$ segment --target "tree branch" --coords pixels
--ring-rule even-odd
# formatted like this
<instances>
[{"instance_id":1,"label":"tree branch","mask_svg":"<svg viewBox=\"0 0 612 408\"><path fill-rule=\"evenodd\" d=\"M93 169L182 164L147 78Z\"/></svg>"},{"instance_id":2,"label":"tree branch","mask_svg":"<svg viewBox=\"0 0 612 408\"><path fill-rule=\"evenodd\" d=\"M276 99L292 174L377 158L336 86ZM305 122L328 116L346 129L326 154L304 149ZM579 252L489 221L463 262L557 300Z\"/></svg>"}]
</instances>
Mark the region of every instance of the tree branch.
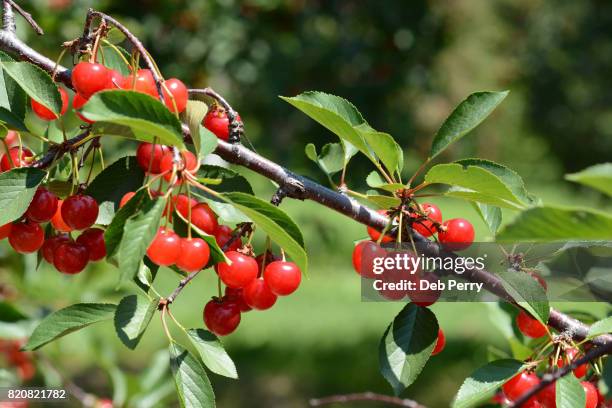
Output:
<instances>
[{"instance_id":1,"label":"tree branch","mask_svg":"<svg viewBox=\"0 0 612 408\"><path fill-rule=\"evenodd\" d=\"M365 392L363 393L358 393L342 395L335 395L321 398L311 399L309 401L310 406L315 407L332 404L366 401L373 401L398 406L412 408L426 408L426 407L413 400L373 393L374 392Z\"/></svg>"},{"instance_id":2,"label":"tree branch","mask_svg":"<svg viewBox=\"0 0 612 408\"><path fill-rule=\"evenodd\" d=\"M551 373L544 374L539 384L531 388L518 399L509 407L514 408L518 408L522 406L531 398L537 394L549 385L555 382L562 377L572 372L576 368L583 364L591 362L597 358L612 353L612 343L608 343L602 346L593 348L580 358L575 360L559 369Z\"/></svg>"},{"instance_id":3,"label":"tree branch","mask_svg":"<svg viewBox=\"0 0 612 408\"><path fill-rule=\"evenodd\" d=\"M383 231L389 220L375 211L340 193L331 190L309 179L294 173L239 144L232 144L220 140L215 152L227 161L250 169L276 182L281 186L300 186L300 188L287 188L285 197L303 200L310 199L347 216L363 224ZM3 29L0 33L0 49L17 55L51 73L56 69L56 63L37 52L18 39L13 32ZM548 324L560 332L570 333L575 340L583 340L588 332L589 326L553 309L550 314ZM491 292L506 300L512 300L510 296L504 289L499 278L485 270L469 269L462 276L468 281L482 283ZM413 232L413 240L423 245L423 253L428 256L439 256L447 253L436 243L428 240L417 233ZM56 78L71 88L70 70L61 66L57 66ZM595 345L603 346L612 343L612 335L603 335L591 340ZM117 21L101 13L94 12L95 15L103 16L109 23L116 25ZM188 127L184 124L183 131L186 140L192 140ZM4 0L4 15L7 15L6 1ZM146 61L149 55L142 54ZM58 153L54 152L52 157L56 157Z\"/></svg>"},{"instance_id":4,"label":"tree branch","mask_svg":"<svg viewBox=\"0 0 612 408\"><path fill-rule=\"evenodd\" d=\"M90 135L91 129L89 128L78 135L59 144L52 145L42 158L33 163L32 163L31 167L35 168L44 169L48 167L57 159L74 149L74 145L80 142L86 138Z\"/></svg>"},{"instance_id":5,"label":"tree branch","mask_svg":"<svg viewBox=\"0 0 612 408\"><path fill-rule=\"evenodd\" d=\"M26 20L39 36L44 34L44 32L40 26L36 22L31 15L25 11L17 4L12 0L3 0L4 17L3 24L3 29L11 32L15 32L16 28L14 19L13 10L14 9Z\"/></svg>"}]
</instances>

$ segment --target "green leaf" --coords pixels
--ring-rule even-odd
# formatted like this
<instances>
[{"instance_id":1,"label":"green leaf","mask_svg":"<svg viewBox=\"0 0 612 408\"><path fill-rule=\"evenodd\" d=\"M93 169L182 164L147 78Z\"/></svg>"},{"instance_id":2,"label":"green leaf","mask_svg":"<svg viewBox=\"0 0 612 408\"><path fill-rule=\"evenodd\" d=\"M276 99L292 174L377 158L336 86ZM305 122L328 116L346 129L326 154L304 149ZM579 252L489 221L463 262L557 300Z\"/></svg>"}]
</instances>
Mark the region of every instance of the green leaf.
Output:
<instances>
[{"instance_id":1,"label":"green leaf","mask_svg":"<svg viewBox=\"0 0 612 408\"><path fill-rule=\"evenodd\" d=\"M81 110L86 117L96 122L93 133L103 135L115 135L128 137L147 142L153 142L156 137L159 143L175 146L184 149L181 124L177 118L159 101L148 95L134 91L115 90L99 92L93 95ZM129 128L128 132L125 128Z\"/></svg>"},{"instance_id":2,"label":"green leaf","mask_svg":"<svg viewBox=\"0 0 612 408\"><path fill-rule=\"evenodd\" d=\"M603 319L598 321L593 324L590 328L587 337L590 338L596 337L603 334L608 334L612 333L612 316Z\"/></svg>"},{"instance_id":3,"label":"green leaf","mask_svg":"<svg viewBox=\"0 0 612 408\"><path fill-rule=\"evenodd\" d=\"M512 270L498 271L498 275L504 288L508 293L517 303L528 311L534 317L544 324L547 323L550 309L544 288L529 274Z\"/></svg>"},{"instance_id":4,"label":"green leaf","mask_svg":"<svg viewBox=\"0 0 612 408\"><path fill-rule=\"evenodd\" d=\"M458 163L452 163L450 164L442 164L432 167L425 176L425 182L446 184L455 187L446 193L449 196L459 197L464 199L512 209L523 209L528 204L513 192L510 186L505 183L506 182L489 170L479 166L471 165L465 166Z\"/></svg>"},{"instance_id":5,"label":"green leaf","mask_svg":"<svg viewBox=\"0 0 612 408\"><path fill-rule=\"evenodd\" d=\"M555 384L556 398L556 408L569 408L584 407L586 403L586 397L585 392L579 380L573 375L567 375L558 379Z\"/></svg>"},{"instance_id":6,"label":"green leaf","mask_svg":"<svg viewBox=\"0 0 612 408\"><path fill-rule=\"evenodd\" d=\"M13 305L5 301L0 301L0 321L5 322L15 322L28 319L28 317L20 311Z\"/></svg>"},{"instance_id":7,"label":"green leaf","mask_svg":"<svg viewBox=\"0 0 612 408\"><path fill-rule=\"evenodd\" d=\"M498 207L480 203L478 202L472 202L471 204L475 210L480 216L483 221L487 226L492 233L496 234L501 224L502 218L502 213L500 208Z\"/></svg>"},{"instance_id":8,"label":"green leaf","mask_svg":"<svg viewBox=\"0 0 612 408\"><path fill-rule=\"evenodd\" d=\"M41 170L33 168L17 168L6 172L0 173L0 207L3 211L0 211L0 225L4 225L21 217L27 209L35 193L37 188L43 180L47 173Z\"/></svg>"},{"instance_id":9,"label":"green leaf","mask_svg":"<svg viewBox=\"0 0 612 408\"><path fill-rule=\"evenodd\" d=\"M107 260L112 262L114 258L115 258L124 234L124 229L126 221L132 216L145 204L151 202L146 187L137 191L135 195L121 208L117 212L105 232L105 241L107 252Z\"/></svg>"},{"instance_id":10,"label":"green leaf","mask_svg":"<svg viewBox=\"0 0 612 408\"><path fill-rule=\"evenodd\" d=\"M26 350L35 350L54 340L95 323L111 319L117 306L113 304L86 303L72 305L48 315L35 329L24 348Z\"/></svg>"},{"instance_id":11,"label":"green leaf","mask_svg":"<svg viewBox=\"0 0 612 408\"><path fill-rule=\"evenodd\" d=\"M387 191L393 193L400 189L404 189L406 187L400 183L387 183L377 171L373 171L367 176L366 181L367 185L373 188Z\"/></svg>"},{"instance_id":12,"label":"green leaf","mask_svg":"<svg viewBox=\"0 0 612 408\"><path fill-rule=\"evenodd\" d=\"M147 295L156 276L160 266L153 264L146 256L141 263L138 272L134 278L134 283Z\"/></svg>"},{"instance_id":13,"label":"green leaf","mask_svg":"<svg viewBox=\"0 0 612 408\"><path fill-rule=\"evenodd\" d=\"M275 242L286 251L286 252L300 268L303 273L307 273L307 256L304 247L304 242L302 234L299 228L295 223L285 212L269 203L251 195L237 192L235 193L226 193L222 195L236 206L239 210L245 214Z\"/></svg>"},{"instance_id":14,"label":"green leaf","mask_svg":"<svg viewBox=\"0 0 612 408\"><path fill-rule=\"evenodd\" d=\"M199 181L203 184L213 186L213 189L217 192L241 192L253 195L254 194L251 185L246 178L235 171L227 168L213 165L201 165L196 175ZM199 191L204 195L212 199L216 198L194 187L192 188Z\"/></svg>"},{"instance_id":15,"label":"green leaf","mask_svg":"<svg viewBox=\"0 0 612 408\"><path fill-rule=\"evenodd\" d=\"M17 62L4 58L0 58L0 64L4 72L13 79L26 94L56 114L60 113L62 106L62 100L57 86L46 71L28 62Z\"/></svg>"},{"instance_id":16,"label":"green leaf","mask_svg":"<svg viewBox=\"0 0 612 408\"><path fill-rule=\"evenodd\" d=\"M570 240L612 240L612 217L604 213L584 208L566 208L543 206L529 209L520 213L513 221L503 227L497 236L497 241L548 242Z\"/></svg>"},{"instance_id":17,"label":"green leaf","mask_svg":"<svg viewBox=\"0 0 612 408\"><path fill-rule=\"evenodd\" d=\"M145 174L138 164L134 156L128 156L120 159L104 169L91 183L86 190L85 193L93 197L98 203L100 209L97 224L106 225L110 224L116 212L119 208L120 201L126 193L136 191L142 186L145 176Z\"/></svg>"},{"instance_id":18,"label":"green leaf","mask_svg":"<svg viewBox=\"0 0 612 408\"><path fill-rule=\"evenodd\" d=\"M188 125L199 159L203 160L206 156L214 151L218 142L218 138L210 131L201 125L204 118L208 110L208 106L204 102L195 100L189 100L183 115L184 120Z\"/></svg>"},{"instance_id":19,"label":"green leaf","mask_svg":"<svg viewBox=\"0 0 612 408\"><path fill-rule=\"evenodd\" d=\"M215 403L214 392L204 368L197 359L179 344L172 342L169 348L170 354L170 362L181 407L190 408L215 408Z\"/></svg>"},{"instance_id":20,"label":"green leaf","mask_svg":"<svg viewBox=\"0 0 612 408\"><path fill-rule=\"evenodd\" d=\"M399 395L402 391L416 380L429 358L437 340L438 330L438 323L435 316L429 309L408 303L400 312L386 330L379 345L379 360L381 373L393 388L395 394Z\"/></svg>"},{"instance_id":21,"label":"green leaf","mask_svg":"<svg viewBox=\"0 0 612 408\"><path fill-rule=\"evenodd\" d=\"M509 94L507 90L502 92L479 92L471 94L469 97L460 103L442 125L436 134L433 141L430 153L430 158L434 158L449 146L467 134L482 122L503 100Z\"/></svg>"},{"instance_id":22,"label":"green leaf","mask_svg":"<svg viewBox=\"0 0 612 408\"><path fill-rule=\"evenodd\" d=\"M387 209L392 207L397 206L401 203L399 198L386 195L380 195L377 191L373 190L368 190L365 197L353 195L357 198L373 204L378 207L382 209ZM353 194L349 192L349 196Z\"/></svg>"},{"instance_id":23,"label":"green leaf","mask_svg":"<svg viewBox=\"0 0 612 408\"><path fill-rule=\"evenodd\" d=\"M376 161L370 149L367 145L363 137L354 127L366 122L355 106L346 100L337 96L328 94L321 92L306 92L294 97L281 97L281 98L306 114L342 139L347 141L372 160Z\"/></svg>"},{"instance_id":24,"label":"green leaf","mask_svg":"<svg viewBox=\"0 0 612 408\"><path fill-rule=\"evenodd\" d=\"M465 380L459 390L452 405L453 408L468 408L477 406L483 402L489 400L495 393L498 388L509 379L513 377L524 369L523 362L511 359L504 359L491 362L478 369Z\"/></svg>"},{"instance_id":25,"label":"green leaf","mask_svg":"<svg viewBox=\"0 0 612 408\"><path fill-rule=\"evenodd\" d=\"M159 301L157 298L151 299L135 295L130 295L123 298L119 303L115 312L114 319L115 329L120 340L130 349L135 349L148 326L157 308Z\"/></svg>"},{"instance_id":26,"label":"green leaf","mask_svg":"<svg viewBox=\"0 0 612 408\"><path fill-rule=\"evenodd\" d=\"M52 180L45 184L45 188L57 195L59 197L65 197L69 196L72 190L73 184L72 182L59 180L55 179L56 180Z\"/></svg>"},{"instance_id":27,"label":"green leaf","mask_svg":"<svg viewBox=\"0 0 612 408\"><path fill-rule=\"evenodd\" d=\"M583 184L598 190L612 197L612 163L604 163L602 164L598 164L587 168L579 172L571 174L568 174L564 177L568 180Z\"/></svg>"},{"instance_id":28,"label":"green leaf","mask_svg":"<svg viewBox=\"0 0 612 408\"><path fill-rule=\"evenodd\" d=\"M130 68L121 57L117 51L119 51L129 62L132 56L124 49L118 46L113 47L106 45L99 47L99 58L105 66L109 68L117 71L123 75L126 76L130 74Z\"/></svg>"},{"instance_id":29,"label":"green leaf","mask_svg":"<svg viewBox=\"0 0 612 408\"><path fill-rule=\"evenodd\" d=\"M215 236L208 234L192 224L191 229L195 234L204 240L208 244L210 251L210 259L207 267L215 263L228 261L223 252L216 241ZM175 232L180 236L184 238L188 237L188 223L186 218L179 212L175 211L173 215L173 227Z\"/></svg>"},{"instance_id":30,"label":"green leaf","mask_svg":"<svg viewBox=\"0 0 612 408\"><path fill-rule=\"evenodd\" d=\"M11 128L20 131L28 131L24 122L26 111L26 106L28 101L25 93L21 87L8 74L3 71L0 77L0 121L4 122ZM15 61L4 53L0 52L0 61L5 61L10 62Z\"/></svg>"},{"instance_id":31,"label":"green leaf","mask_svg":"<svg viewBox=\"0 0 612 408\"><path fill-rule=\"evenodd\" d=\"M390 172L400 174L403 167L403 151L391 135L383 132L378 132L365 123L355 127L357 131L364 139L368 145L378 158Z\"/></svg>"},{"instance_id":32,"label":"green leaf","mask_svg":"<svg viewBox=\"0 0 612 408\"><path fill-rule=\"evenodd\" d=\"M166 201L162 199L156 199L144 203L140 211L139 211L125 222L123 237L119 246L117 258L119 267L121 274L120 283L133 279L138 272L141 262L144 257L149 246L157 232Z\"/></svg>"},{"instance_id":33,"label":"green leaf","mask_svg":"<svg viewBox=\"0 0 612 408\"><path fill-rule=\"evenodd\" d=\"M308 158L319 166L320 169L328 175L334 174L342 170L345 162L345 154L344 149L341 143L329 143L323 146L320 154L317 154L316 148L314 144L310 143L305 147L305 152Z\"/></svg>"},{"instance_id":34,"label":"green leaf","mask_svg":"<svg viewBox=\"0 0 612 408\"><path fill-rule=\"evenodd\" d=\"M223 347L218 338L212 333L206 330L200 329L191 329L186 332L192 343L198 352L204 364L213 372L220 375L231 378L238 378L237 370L234 363Z\"/></svg>"}]
</instances>

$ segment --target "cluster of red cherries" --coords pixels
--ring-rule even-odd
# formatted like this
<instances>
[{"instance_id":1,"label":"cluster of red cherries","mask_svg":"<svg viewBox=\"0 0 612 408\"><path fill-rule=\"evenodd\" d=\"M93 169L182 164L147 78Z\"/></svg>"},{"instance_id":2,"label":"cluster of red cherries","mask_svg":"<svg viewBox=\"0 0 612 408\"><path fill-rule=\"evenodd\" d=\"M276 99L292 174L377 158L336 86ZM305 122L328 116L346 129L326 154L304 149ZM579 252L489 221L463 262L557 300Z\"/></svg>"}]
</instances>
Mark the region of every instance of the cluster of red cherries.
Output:
<instances>
[{"instance_id":1,"label":"cluster of red cherries","mask_svg":"<svg viewBox=\"0 0 612 408\"><path fill-rule=\"evenodd\" d=\"M208 204L196 200L184 194L178 194L171 197L164 214L171 220L173 211L179 213L182 218L188 220L195 229L215 237L217 243L224 251L229 263L223 262L215 265L215 270L220 280L226 287L224 296L212 298L204 307L204 321L209 330L218 335L227 335L235 331L241 321L241 314L252 309L263 310L271 308L275 303L278 296L286 296L296 291L301 281L301 271L294 263L278 259L269 252L256 258L252 256L252 251L248 245L243 247L241 239L230 226L219 224L217 216ZM199 272L209 264L210 256L210 248L204 239L195 237L181 237L167 226L160 227L147 251L147 256L155 264L161 266L175 266L187 273ZM168 182L174 178L174 183L179 184L188 179L184 172L193 174L199 166L195 156L188 151L182 152L183 169L173 176L174 159L172 151L169 147L157 144L141 143L137 150L137 161L143 170L157 176L163 176ZM122 207L134 196L135 192L129 192L121 199ZM161 191L152 195L162 195Z\"/></svg>"}]
</instances>

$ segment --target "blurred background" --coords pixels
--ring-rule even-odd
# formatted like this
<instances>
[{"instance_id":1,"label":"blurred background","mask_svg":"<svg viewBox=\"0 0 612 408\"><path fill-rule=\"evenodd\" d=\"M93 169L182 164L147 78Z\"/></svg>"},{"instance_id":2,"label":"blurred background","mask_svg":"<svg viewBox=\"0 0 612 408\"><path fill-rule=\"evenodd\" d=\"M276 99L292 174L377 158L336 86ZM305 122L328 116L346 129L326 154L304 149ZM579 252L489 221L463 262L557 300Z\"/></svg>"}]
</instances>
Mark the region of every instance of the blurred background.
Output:
<instances>
[{"instance_id":1,"label":"blurred background","mask_svg":"<svg viewBox=\"0 0 612 408\"><path fill-rule=\"evenodd\" d=\"M134 0L128 1L32 0L19 2L43 27L46 35L38 38L18 16L18 34L37 50L57 59L61 43L79 36L88 6L115 16L141 38L167 77L178 77L192 87L211 86L224 95L240 113L249 139L259 153L324 183L326 178L303 153L308 141L318 146L335 141L332 134L278 98L317 89L339 95L353 102L373 127L394 135L407 156L406 175L414 171L426 156L434 133L455 105L473 91L510 89L510 96L475 133L447 151L441 161L476 156L500 162L520 172L529 189L548 202L611 208L606 198L563 181L563 174L612 159L612 3L604 1L475 0L388 2L373 1L255 0ZM401 304L360 302L360 283L349 261L354 241L365 237L365 228L314 204L288 201L282 204L304 230L311 263L309 276L295 296L280 300L271 311L244 314L242 327L224 342L239 368L239 382L211 375L221 407L306 407L308 399L337 393L370 391L392 393L378 371L377 346L383 332ZM156 353L167 345L156 317L137 351L130 352L116 339L110 322L70 336L44 350L55 367L88 391L101 396L113 396L113 384L125 384L130 395L142 389L140 382L153 382ZM509 346L490 320L496 320L490 305L436 304L433 308L447 334L447 350L431 360L418 381L404 394L432 407L446 407L465 377L487 359L487 352L509 350ZM54 310L77 301L117 300L122 294L113 291L117 270L98 266L76 277L67 278L44 266L38 269L32 259L13 256L5 243L0 243L0 282L4 291L28 313L40 314L42 304ZM202 327L201 309L216 285L209 272L186 289L173 310L186 327ZM480 240L488 235L469 205L450 200L436 200L447 218L461 215L477 223ZM173 390L163 378L156 387L145 392L151 406L173 406ZM364 176L372 170L366 161L355 157L349 168L349 186L365 190ZM177 276L162 270L155 285L161 293L168 293L176 286ZM247 173L261 194L271 194L272 185ZM606 313L599 305L561 305L597 314ZM110 158L133 152L136 145L126 143L108 154Z\"/></svg>"}]
</instances>

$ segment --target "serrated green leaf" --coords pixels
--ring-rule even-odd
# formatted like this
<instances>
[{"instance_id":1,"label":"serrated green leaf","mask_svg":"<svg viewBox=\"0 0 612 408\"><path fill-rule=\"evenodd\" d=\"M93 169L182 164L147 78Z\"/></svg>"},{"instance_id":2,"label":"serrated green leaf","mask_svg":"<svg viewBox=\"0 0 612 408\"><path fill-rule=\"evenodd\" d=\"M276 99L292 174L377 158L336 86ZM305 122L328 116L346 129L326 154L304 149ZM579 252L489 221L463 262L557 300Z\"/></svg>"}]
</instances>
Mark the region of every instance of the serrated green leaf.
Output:
<instances>
[{"instance_id":1,"label":"serrated green leaf","mask_svg":"<svg viewBox=\"0 0 612 408\"><path fill-rule=\"evenodd\" d=\"M88 326L92 324L112 318L117 305L111 304L89 303L82 303L69 306L53 313L44 318L34 331L23 348L26 350L35 350L63 336Z\"/></svg>"},{"instance_id":2,"label":"serrated green leaf","mask_svg":"<svg viewBox=\"0 0 612 408\"><path fill-rule=\"evenodd\" d=\"M572 240L612 240L612 217L604 213L584 208L566 208L543 206L529 209L520 213L513 221L503 227L497 235L497 241L546 242Z\"/></svg>"},{"instance_id":3,"label":"serrated green leaf","mask_svg":"<svg viewBox=\"0 0 612 408\"><path fill-rule=\"evenodd\" d=\"M112 47L107 45L99 47L99 61L103 63L106 67L117 71L123 75L126 76L130 74L130 67L126 64L124 60L119 54L120 53L130 62L131 56L126 50L119 46Z\"/></svg>"},{"instance_id":4,"label":"serrated green leaf","mask_svg":"<svg viewBox=\"0 0 612 408\"><path fill-rule=\"evenodd\" d=\"M320 154L317 153L315 145L311 143L306 146L305 150L307 157L318 165L320 169L328 175L334 174L342 170L345 162L345 153L342 144L338 143L329 143L323 146Z\"/></svg>"},{"instance_id":5,"label":"serrated green leaf","mask_svg":"<svg viewBox=\"0 0 612 408\"><path fill-rule=\"evenodd\" d=\"M367 124L362 124L354 128L358 131L371 149L391 174L394 173L400 174L403 167L403 152L401 148L397 143L392 136L386 133L377 131L373 129Z\"/></svg>"},{"instance_id":6,"label":"serrated green leaf","mask_svg":"<svg viewBox=\"0 0 612 408\"><path fill-rule=\"evenodd\" d=\"M215 408L215 399L213 390L204 368L197 359L181 346L176 343L172 342L169 348L170 354L170 362L181 407L188 408Z\"/></svg>"},{"instance_id":7,"label":"serrated green leaf","mask_svg":"<svg viewBox=\"0 0 612 408\"><path fill-rule=\"evenodd\" d=\"M500 208L498 207L480 203L478 202L471 202L472 206L492 233L496 234L498 229L501 224L502 218L502 213Z\"/></svg>"},{"instance_id":8,"label":"serrated green leaf","mask_svg":"<svg viewBox=\"0 0 612 408\"><path fill-rule=\"evenodd\" d=\"M177 118L159 101L148 95L133 91L114 90L99 92L93 95L81 110L84 115L91 120L96 122L94 126L94 133L102 135L115 135L132 138L147 142L153 142L156 137L159 143L178 147L184 149L181 124ZM125 128L129 128L128 132Z\"/></svg>"},{"instance_id":9,"label":"serrated green leaf","mask_svg":"<svg viewBox=\"0 0 612 408\"><path fill-rule=\"evenodd\" d=\"M495 393L498 388L509 379L513 377L524 369L523 362L511 359L504 359L491 362L478 369L465 380L459 390L452 405L453 408L469 408L477 406L483 402L489 400Z\"/></svg>"},{"instance_id":10,"label":"serrated green leaf","mask_svg":"<svg viewBox=\"0 0 612 408\"><path fill-rule=\"evenodd\" d=\"M397 183L387 183L377 171L373 171L367 176L366 181L367 185L370 187L387 191L393 193L400 189L406 188L403 184Z\"/></svg>"},{"instance_id":11,"label":"serrated green leaf","mask_svg":"<svg viewBox=\"0 0 612 408\"><path fill-rule=\"evenodd\" d=\"M124 234L124 229L126 221L132 216L146 203L151 202L147 190L143 188L137 191L135 195L116 213L112 221L105 231L105 241L107 252L107 260L110 262L117 263L113 261L116 256Z\"/></svg>"},{"instance_id":12,"label":"serrated green leaf","mask_svg":"<svg viewBox=\"0 0 612 408\"><path fill-rule=\"evenodd\" d=\"M157 233L163 211L165 207L166 201L162 199L156 199L144 203L141 209L133 216L125 222L123 236L120 243L117 256L119 268L121 272L120 283L125 282L134 278L138 272L140 263L143 259L150 244Z\"/></svg>"},{"instance_id":13,"label":"serrated green leaf","mask_svg":"<svg viewBox=\"0 0 612 408\"><path fill-rule=\"evenodd\" d=\"M186 332L192 343L198 352L203 362L208 369L217 374L231 378L238 378L237 370L234 363L223 347L219 339L212 333L206 330L200 329L191 329Z\"/></svg>"},{"instance_id":14,"label":"serrated green leaf","mask_svg":"<svg viewBox=\"0 0 612 408\"><path fill-rule=\"evenodd\" d=\"M146 257L145 257L140 266L138 272L134 278L134 283L146 294L148 294L150 289L159 269L159 266L154 264Z\"/></svg>"},{"instance_id":15,"label":"serrated green leaf","mask_svg":"<svg viewBox=\"0 0 612 408\"><path fill-rule=\"evenodd\" d=\"M386 330L379 345L379 360L381 373L391 385L396 395L400 394L403 390L414 382L430 357L437 340L438 330L438 323L436 317L428 308L420 307L410 302L400 312Z\"/></svg>"},{"instance_id":16,"label":"serrated green leaf","mask_svg":"<svg viewBox=\"0 0 612 408\"><path fill-rule=\"evenodd\" d=\"M241 192L253 195L253 190L251 185L247 179L235 171L227 168L214 165L201 165L196 175L196 176L201 183L212 186L216 192ZM196 187L191 188L212 199L217 199Z\"/></svg>"},{"instance_id":17,"label":"serrated green leaf","mask_svg":"<svg viewBox=\"0 0 612 408\"><path fill-rule=\"evenodd\" d=\"M245 214L275 242L286 251L286 252L299 267L303 273L307 273L308 260L304 247L304 240L301 232L299 228L295 223L285 212L269 203L251 195L238 192L234 193L226 193L222 196L227 199L241 211Z\"/></svg>"},{"instance_id":18,"label":"serrated green leaf","mask_svg":"<svg viewBox=\"0 0 612 408\"><path fill-rule=\"evenodd\" d=\"M110 224L116 212L119 208L120 201L126 193L137 191L142 185L145 177L145 173L138 164L135 156L129 156L119 159L99 173L87 188L85 193L93 197L99 205L99 214L96 224L106 225Z\"/></svg>"},{"instance_id":19,"label":"serrated green leaf","mask_svg":"<svg viewBox=\"0 0 612 408\"><path fill-rule=\"evenodd\" d=\"M604 163L602 164L598 164L587 168L579 172L571 174L568 174L564 177L568 180L583 184L598 190L612 197L612 163Z\"/></svg>"},{"instance_id":20,"label":"serrated green leaf","mask_svg":"<svg viewBox=\"0 0 612 408\"><path fill-rule=\"evenodd\" d=\"M425 182L445 184L454 187L446 193L446 195L463 198L469 200L512 209L523 209L527 204L521 198L516 196L509 186L498 176L487 169L477 166L470 165L466 166L456 163L450 164L442 164L432 167L425 176Z\"/></svg>"},{"instance_id":21,"label":"serrated green leaf","mask_svg":"<svg viewBox=\"0 0 612 408\"><path fill-rule=\"evenodd\" d=\"M597 321L590 327L587 338L591 338L596 337L603 334L608 334L612 333L612 316L611 316L604 319Z\"/></svg>"},{"instance_id":22,"label":"serrated green leaf","mask_svg":"<svg viewBox=\"0 0 612 408\"><path fill-rule=\"evenodd\" d=\"M585 392L579 380L575 376L570 374L562 377L557 380L555 385L556 397L556 408L569 408L584 407L586 403L586 399Z\"/></svg>"},{"instance_id":23,"label":"serrated green leaf","mask_svg":"<svg viewBox=\"0 0 612 408\"><path fill-rule=\"evenodd\" d=\"M460 139L481 123L503 100L509 94L507 90L502 92L478 92L472 94L458 105L442 125L436 134L432 143L432 147L430 153L430 158L434 158L453 143Z\"/></svg>"},{"instance_id":24,"label":"serrated green leaf","mask_svg":"<svg viewBox=\"0 0 612 408\"><path fill-rule=\"evenodd\" d=\"M158 298L151 299L135 295L130 295L121 299L115 312L114 319L115 329L120 340L130 349L135 349L148 326L157 308L159 302Z\"/></svg>"},{"instance_id":25,"label":"serrated green leaf","mask_svg":"<svg viewBox=\"0 0 612 408\"><path fill-rule=\"evenodd\" d=\"M11 76L4 72L0 76L0 121L4 122L11 128L20 131L27 131L27 127L24 123L27 102L28 102L26 94L23 90ZM4 53L0 52L0 61L5 61L9 62L14 60Z\"/></svg>"},{"instance_id":26,"label":"serrated green leaf","mask_svg":"<svg viewBox=\"0 0 612 408\"><path fill-rule=\"evenodd\" d=\"M366 197L354 196L359 199L373 204L378 207L382 209L387 209L396 206L400 205L401 201L399 198L387 195L382 195L374 190L368 190L366 193Z\"/></svg>"},{"instance_id":27,"label":"serrated green leaf","mask_svg":"<svg viewBox=\"0 0 612 408\"><path fill-rule=\"evenodd\" d=\"M206 156L214 151L218 142L218 138L214 134L204 127L202 126L202 122L208 111L208 105L201 101L193 100L189 100L183 115L184 120L187 124L190 130L196 151L200 160L203 160Z\"/></svg>"},{"instance_id":28,"label":"serrated green leaf","mask_svg":"<svg viewBox=\"0 0 612 408\"><path fill-rule=\"evenodd\" d=\"M517 303L528 311L534 317L544 324L546 324L548 320L550 309L545 290L539 283L539 282L527 273L511 270L501 271L498 274L504 288L508 293Z\"/></svg>"},{"instance_id":29,"label":"serrated green leaf","mask_svg":"<svg viewBox=\"0 0 612 408\"><path fill-rule=\"evenodd\" d=\"M33 168L17 168L6 172L0 173L0 207L3 211L0 211L0 225L4 225L21 217L27 209L38 187L47 174L45 171Z\"/></svg>"},{"instance_id":30,"label":"serrated green leaf","mask_svg":"<svg viewBox=\"0 0 612 408\"><path fill-rule=\"evenodd\" d=\"M17 62L13 60L2 57L0 60L0 65L5 73L13 79L28 96L49 109L56 114L60 113L62 106L62 100L57 86L46 71L28 62Z\"/></svg>"}]
</instances>

